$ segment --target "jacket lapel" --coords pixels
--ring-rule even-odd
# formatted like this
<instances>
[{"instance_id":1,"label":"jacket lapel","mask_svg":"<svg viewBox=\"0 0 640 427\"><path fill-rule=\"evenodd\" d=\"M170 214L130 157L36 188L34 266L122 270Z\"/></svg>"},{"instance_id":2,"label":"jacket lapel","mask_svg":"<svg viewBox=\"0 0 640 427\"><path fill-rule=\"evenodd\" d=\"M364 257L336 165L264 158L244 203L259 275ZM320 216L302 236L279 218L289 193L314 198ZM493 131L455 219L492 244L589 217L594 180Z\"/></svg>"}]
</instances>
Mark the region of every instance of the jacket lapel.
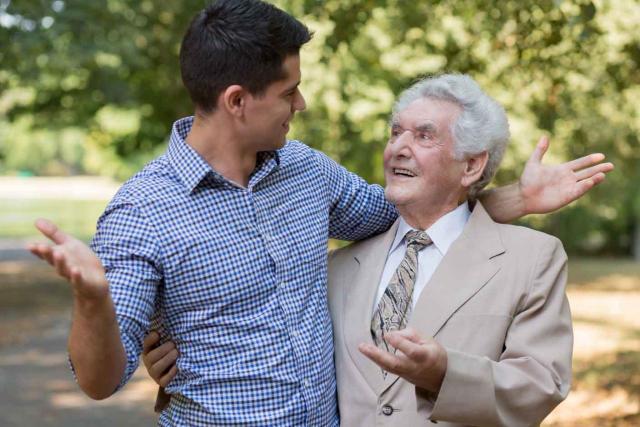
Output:
<instances>
[{"instance_id":1,"label":"jacket lapel","mask_svg":"<svg viewBox=\"0 0 640 427\"><path fill-rule=\"evenodd\" d=\"M354 363L373 390L379 394L385 386L381 369L358 350L359 343L372 343L370 328L374 300L390 247L395 237L399 223L397 220L392 227L386 232L360 243L358 248L354 250L353 267L354 274L352 283L345 283L346 293L343 317L346 325L343 329L345 343L349 354Z\"/></svg>"},{"instance_id":2,"label":"jacket lapel","mask_svg":"<svg viewBox=\"0 0 640 427\"><path fill-rule=\"evenodd\" d=\"M444 324L462 305L476 294L500 269L500 257L496 256L505 252L496 224L478 201L461 236L454 242L440 263L429 282L420 295L408 323L408 327L412 327L425 337L435 337ZM384 382L385 386L384 390L392 385L399 377L389 374Z\"/></svg>"},{"instance_id":3,"label":"jacket lapel","mask_svg":"<svg viewBox=\"0 0 640 427\"><path fill-rule=\"evenodd\" d=\"M436 270L430 281L421 294L418 300L412 316L409 322L409 326L416 328L424 335L434 337L446 322L459 308L482 288L500 269L501 258L497 256L505 252L496 223L491 219L482 205L478 201L460 238L454 242Z\"/></svg>"}]
</instances>

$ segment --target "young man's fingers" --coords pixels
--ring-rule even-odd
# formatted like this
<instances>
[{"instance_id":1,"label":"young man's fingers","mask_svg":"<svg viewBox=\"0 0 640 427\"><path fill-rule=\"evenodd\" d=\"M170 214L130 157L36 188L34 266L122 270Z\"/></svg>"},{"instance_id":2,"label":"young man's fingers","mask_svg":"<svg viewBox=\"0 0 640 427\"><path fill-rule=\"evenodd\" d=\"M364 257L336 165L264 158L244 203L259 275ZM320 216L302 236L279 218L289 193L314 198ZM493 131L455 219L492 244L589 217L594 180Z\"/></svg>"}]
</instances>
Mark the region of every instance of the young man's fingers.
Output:
<instances>
[{"instance_id":1,"label":"young man's fingers","mask_svg":"<svg viewBox=\"0 0 640 427\"><path fill-rule=\"evenodd\" d=\"M537 144L528 161L531 162L541 163L542 160L549 146L549 140L547 136L542 136Z\"/></svg>"},{"instance_id":2,"label":"young man's fingers","mask_svg":"<svg viewBox=\"0 0 640 427\"><path fill-rule=\"evenodd\" d=\"M38 251L41 255L42 258L51 265L54 266L53 251L51 246L44 244L39 244L38 247Z\"/></svg>"},{"instance_id":3,"label":"young man's fingers","mask_svg":"<svg viewBox=\"0 0 640 427\"><path fill-rule=\"evenodd\" d=\"M35 227L44 235L52 241L57 244L62 244L68 240L68 236L57 227L54 223L50 221L45 219L40 218L35 221Z\"/></svg>"},{"instance_id":4,"label":"young man's fingers","mask_svg":"<svg viewBox=\"0 0 640 427\"><path fill-rule=\"evenodd\" d=\"M68 278L70 277L68 266L64 255L61 251L53 249L52 254L53 259L54 263L54 266L58 274L63 277Z\"/></svg>"},{"instance_id":5,"label":"young man's fingers","mask_svg":"<svg viewBox=\"0 0 640 427\"><path fill-rule=\"evenodd\" d=\"M37 244L35 244L31 243L27 245L26 249L34 255L41 259L46 261L40 252Z\"/></svg>"},{"instance_id":6,"label":"young man's fingers","mask_svg":"<svg viewBox=\"0 0 640 427\"><path fill-rule=\"evenodd\" d=\"M584 179L590 178L599 173L606 173L611 171L614 167L612 163L601 163L603 164L598 164L585 169L580 170L575 173L576 179L580 181Z\"/></svg>"},{"instance_id":7,"label":"young man's fingers","mask_svg":"<svg viewBox=\"0 0 640 427\"><path fill-rule=\"evenodd\" d=\"M606 178L604 173L599 173L591 177L577 182L575 188L575 192L574 196L572 200L576 200L583 195L592 188L597 185L603 182Z\"/></svg>"},{"instance_id":8,"label":"young man's fingers","mask_svg":"<svg viewBox=\"0 0 640 427\"><path fill-rule=\"evenodd\" d=\"M69 272L70 274L69 279L73 286L80 286L82 283L83 278L82 275L81 271L77 267L73 266L74 267L71 267Z\"/></svg>"},{"instance_id":9,"label":"young man's fingers","mask_svg":"<svg viewBox=\"0 0 640 427\"><path fill-rule=\"evenodd\" d=\"M604 181L606 178L606 177L605 173L597 173L597 174L590 178L593 183L593 186L597 185Z\"/></svg>"},{"instance_id":10,"label":"young man's fingers","mask_svg":"<svg viewBox=\"0 0 640 427\"><path fill-rule=\"evenodd\" d=\"M604 160L605 156L601 153L595 153L567 162L567 165L574 171L586 168Z\"/></svg>"},{"instance_id":11,"label":"young man's fingers","mask_svg":"<svg viewBox=\"0 0 640 427\"><path fill-rule=\"evenodd\" d=\"M160 378L158 382L159 386L166 387L177 374L178 370L176 365L174 364L167 372L167 373Z\"/></svg>"},{"instance_id":12,"label":"young man's fingers","mask_svg":"<svg viewBox=\"0 0 640 427\"><path fill-rule=\"evenodd\" d=\"M147 354L150 351L158 344L160 340L160 336L158 332L154 330L153 330L144 338L143 343L143 354Z\"/></svg>"}]
</instances>

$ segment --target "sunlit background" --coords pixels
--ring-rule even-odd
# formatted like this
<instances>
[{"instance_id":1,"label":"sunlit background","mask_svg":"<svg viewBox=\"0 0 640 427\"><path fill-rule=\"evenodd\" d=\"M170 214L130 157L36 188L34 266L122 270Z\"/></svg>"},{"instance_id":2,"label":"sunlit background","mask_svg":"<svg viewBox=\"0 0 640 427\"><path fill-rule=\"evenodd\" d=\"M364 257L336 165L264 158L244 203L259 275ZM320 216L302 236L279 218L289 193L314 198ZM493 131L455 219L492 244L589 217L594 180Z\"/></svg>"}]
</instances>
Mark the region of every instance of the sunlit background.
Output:
<instances>
[{"instance_id":1,"label":"sunlit background","mask_svg":"<svg viewBox=\"0 0 640 427\"><path fill-rule=\"evenodd\" d=\"M545 133L553 138L547 161L557 162L599 151L617 166L606 182L581 200L555 214L525 218L522 223L560 237L570 255L570 297L576 333L573 392L546 421L547 426L632 426L640 423L640 214L640 2L631 0L404 1L362 0L282 0L275 3L297 16L315 32L313 41L302 50L303 90L309 108L297 118L290 135L320 149L372 182L382 182L381 153L386 140L388 115L395 96L418 77L443 72L469 72L508 112L513 138L496 183L514 181L538 138ZM66 367L65 342L70 312L68 287L22 249L34 237L33 219L44 215L85 240L91 239L97 217L122 181L164 150L172 121L191 113L191 106L180 82L177 56L182 35L191 17L208 2L201 0L166 1L150 0L0 0L0 425L17 426L152 425L154 388L141 371L122 393L100 404L81 396Z\"/></svg>"}]
</instances>

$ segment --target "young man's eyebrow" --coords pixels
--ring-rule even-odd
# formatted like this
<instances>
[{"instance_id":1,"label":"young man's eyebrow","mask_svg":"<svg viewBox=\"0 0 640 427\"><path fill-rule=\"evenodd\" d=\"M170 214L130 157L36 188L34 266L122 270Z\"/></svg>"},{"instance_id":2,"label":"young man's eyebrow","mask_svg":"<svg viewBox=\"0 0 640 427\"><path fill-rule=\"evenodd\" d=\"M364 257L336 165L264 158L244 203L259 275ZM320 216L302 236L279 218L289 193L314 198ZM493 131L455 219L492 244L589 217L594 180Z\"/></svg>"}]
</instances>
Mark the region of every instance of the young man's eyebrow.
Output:
<instances>
[{"instance_id":1,"label":"young man's eyebrow","mask_svg":"<svg viewBox=\"0 0 640 427\"><path fill-rule=\"evenodd\" d=\"M296 83L282 91L283 94L286 93L290 92L294 90L300 85L301 81L299 79Z\"/></svg>"}]
</instances>

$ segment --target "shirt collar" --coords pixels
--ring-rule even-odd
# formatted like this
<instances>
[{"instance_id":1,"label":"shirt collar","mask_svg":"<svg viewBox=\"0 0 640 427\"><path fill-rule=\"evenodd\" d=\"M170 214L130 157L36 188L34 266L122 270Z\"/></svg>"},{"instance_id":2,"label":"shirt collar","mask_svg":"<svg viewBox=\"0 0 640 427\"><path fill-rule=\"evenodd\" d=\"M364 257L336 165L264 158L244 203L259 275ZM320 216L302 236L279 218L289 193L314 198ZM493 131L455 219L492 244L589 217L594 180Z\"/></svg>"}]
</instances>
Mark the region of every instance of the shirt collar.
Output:
<instances>
[{"instance_id":1,"label":"shirt collar","mask_svg":"<svg viewBox=\"0 0 640 427\"><path fill-rule=\"evenodd\" d=\"M207 161L202 157L190 146L186 142L186 138L193 124L194 117L190 116L178 120L173 124L167 153L169 161L174 168L178 177L190 193L208 176L215 182L220 183L229 183L226 179L211 167ZM272 152L260 152L257 157L256 168L252 175L252 180L259 180L272 170L262 171L263 166L270 164L272 159L275 169L279 164L279 154L276 150Z\"/></svg>"},{"instance_id":2,"label":"shirt collar","mask_svg":"<svg viewBox=\"0 0 640 427\"><path fill-rule=\"evenodd\" d=\"M455 209L441 217L425 231L432 240L434 245L444 257L449 248L462 232L470 216L470 212L468 202L466 201ZM390 252L394 251L400 244L404 244L404 237L408 231L414 230L401 216L395 238L391 247Z\"/></svg>"}]
</instances>

